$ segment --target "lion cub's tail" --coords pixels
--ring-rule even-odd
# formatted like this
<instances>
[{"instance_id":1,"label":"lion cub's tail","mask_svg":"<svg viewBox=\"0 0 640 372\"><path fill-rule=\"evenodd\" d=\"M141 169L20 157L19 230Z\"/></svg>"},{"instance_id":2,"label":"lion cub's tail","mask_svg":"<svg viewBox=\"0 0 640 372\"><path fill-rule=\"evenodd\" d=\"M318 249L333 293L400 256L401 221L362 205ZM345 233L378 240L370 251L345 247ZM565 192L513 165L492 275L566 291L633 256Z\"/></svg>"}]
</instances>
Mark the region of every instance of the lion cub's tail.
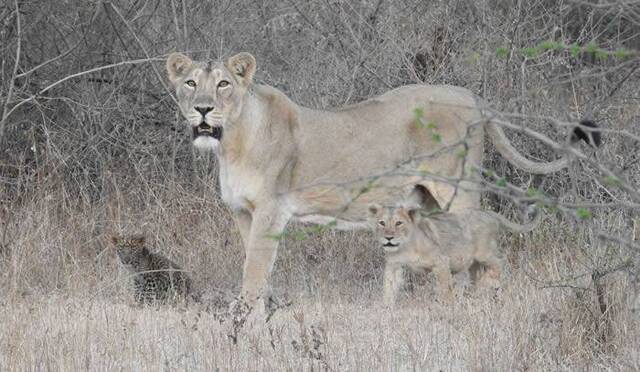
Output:
<instances>
[{"instance_id":1,"label":"lion cub's tail","mask_svg":"<svg viewBox=\"0 0 640 372\"><path fill-rule=\"evenodd\" d=\"M524 224L520 224L513 222L509 220L503 216L495 212L491 211L487 211L490 215L494 217L502 226L509 230L513 232L520 233L524 233L529 232L536 228L540 223L542 219L543 215L535 205L534 203L527 208L527 215L529 216L533 215L533 218L529 222Z\"/></svg>"}]
</instances>

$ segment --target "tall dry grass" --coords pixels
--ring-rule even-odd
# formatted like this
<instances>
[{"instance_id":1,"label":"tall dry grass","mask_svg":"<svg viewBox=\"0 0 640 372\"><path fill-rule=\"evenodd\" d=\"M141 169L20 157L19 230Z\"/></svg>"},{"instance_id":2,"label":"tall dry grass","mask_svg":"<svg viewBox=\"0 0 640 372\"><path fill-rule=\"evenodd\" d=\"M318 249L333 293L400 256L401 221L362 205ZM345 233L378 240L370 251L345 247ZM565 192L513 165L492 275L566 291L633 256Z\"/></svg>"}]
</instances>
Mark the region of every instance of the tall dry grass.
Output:
<instances>
[{"instance_id":1,"label":"tall dry grass","mask_svg":"<svg viewBox=\"0 0 640 372\"><path fill-rule=\"evenodd\" d=\"M496 298L466 288L466 278L459 278L458 297L452 305L434 301L430 278L416 275L414 292L405 296L393 312L380 304L383 258L367 232L324 232L282 241L271 283L276 297L293 301L291 307L278 310L269 324L243 328L235 344L214 314L238 293L244 254L237 231L218 195L215 159L192 151L188 132L157 73L166 54L177 49L199 58L221 59L245 49L258 57L258 80L280 88L300 104L327 108L356 101L407 83L447 83L468 87L498 109L530 117L517 121L560 140L566 133L536 116L550 116L560 119L592 117L606 129L604 147L590 156L636 187L640 185L638 59L596 58L595 54L551 50L529 58L518 51L550 39L583 45L593 41L606 50L639 49L640 30L635 1L614 5L548 1L448 2L399 1L219 2L195 0L106 2L60 1L5 2L0 8L2 130L0 144L0 370L42 369L327 370L577 370L638 370L638 250L629 246L638 200L606 181L589 162L577 162L572 169L548 176L532 176L512 167L488 146L486 166L522 188L532 186L563 203L590 203L591 218L584 221L569 213L550 212L542 228L526 236L506 235L502 243L508 269L503 289ZM154 248L189 269L207 304L158 308L137 308L108 239L111 233L145 231ZM510 135L518 148L537 159L551 159L549 149L521 134ZM485 206L513 215L510 199L486 193ZM621 240L600 239L601 230ZM497 57L496 49L505 46L510 53ZM14 74L18 39L21 51Z\"/></svg>"}]
</instances>

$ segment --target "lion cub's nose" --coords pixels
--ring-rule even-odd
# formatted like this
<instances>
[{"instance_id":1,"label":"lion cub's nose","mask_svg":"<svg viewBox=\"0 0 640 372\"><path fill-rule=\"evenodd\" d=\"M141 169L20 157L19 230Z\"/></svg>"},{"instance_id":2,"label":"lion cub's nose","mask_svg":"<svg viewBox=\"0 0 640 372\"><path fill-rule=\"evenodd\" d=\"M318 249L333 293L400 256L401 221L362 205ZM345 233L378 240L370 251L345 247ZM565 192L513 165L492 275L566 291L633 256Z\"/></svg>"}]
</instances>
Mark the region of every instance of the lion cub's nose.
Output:
<instances>
[{"instance_id":1,"label":"lion cub's nose","mask_svg":"<svg viewBox=\"0 0 640 372\"><path fill-rule=\"evenodd\" d=\"M390 241L393 239L393 236L385 236L385 240L386 238L389 242Z\"/></svg>"},{"instance_id":2,"label":"lion cub's nose","mask_svg":"<svg viewBox=\"0 0 640 372\"><path fill-rule=\"evenodd\" d=\"M203 117L207 115L206 114L214 109L214 107L195 107L195 110L199 112Z\"/></svg>"}]
</instances>

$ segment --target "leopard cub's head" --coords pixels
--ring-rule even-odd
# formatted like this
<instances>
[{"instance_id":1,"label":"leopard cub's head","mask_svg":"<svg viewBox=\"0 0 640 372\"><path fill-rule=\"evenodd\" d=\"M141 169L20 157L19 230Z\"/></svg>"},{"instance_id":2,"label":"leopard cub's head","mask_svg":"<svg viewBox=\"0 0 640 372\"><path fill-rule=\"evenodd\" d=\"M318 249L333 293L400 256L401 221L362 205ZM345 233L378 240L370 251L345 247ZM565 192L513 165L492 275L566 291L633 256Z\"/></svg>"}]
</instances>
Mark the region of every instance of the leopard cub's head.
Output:
<instances>
[{"instance_id":1,"label":"leopard cub's head","mask_svg":"<svg viewBox=\"0 0 640 372\"><path fill-rule=\"evenodd\" d=\"M124 235L122 236L112 236L112 242L115 246L118 257L123 264L128 265L134 264L140 261L141 258L149 254L149 252L145 245L145 237L142 235Z\"/></svg>"}]
</instances>

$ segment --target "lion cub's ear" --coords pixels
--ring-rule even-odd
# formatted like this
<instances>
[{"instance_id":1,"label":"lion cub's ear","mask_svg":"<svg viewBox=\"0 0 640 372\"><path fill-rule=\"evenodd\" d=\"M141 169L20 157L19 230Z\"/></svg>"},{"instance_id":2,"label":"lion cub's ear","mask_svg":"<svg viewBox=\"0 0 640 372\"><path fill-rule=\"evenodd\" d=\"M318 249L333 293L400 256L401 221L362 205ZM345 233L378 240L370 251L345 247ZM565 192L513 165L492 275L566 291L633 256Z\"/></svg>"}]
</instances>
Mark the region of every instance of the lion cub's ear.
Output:
<instances>
[{"instance_id":1,"label":"lion cub's ear","mask_svg":"<svg viewBox=\"0 0 640 372\"><path fill-rule=\"evenodd\" d=\"M249 53L243 52L230 57L227 62L226 67L234 74L235 74L239 81L241 83L245 86L251 85L256 69L256 61L253 55Z\"/></svg>"},{"instance_id":2,"label":"lion cub's ear","mask_svg":"<svg viewBox=\"0 0 640 372\"><path fill-rule=\"evenodd\" d=\"M380 213L382 208L379 204L373 203L368 205L368 212L371 217L375 217L376 216Z\"/></svg>"},{"instance_id":3,"label":"lion cub's ear","mask_svg":"<svg viewBox=\"0 0 640 372\"><path fill-rule=\"evenodd\" d=\"M407 215L408 213L409 218L412 222L416 222L416 217L417 219L420 215L420 209L418 208L411 208L407 210Z\"/></svg>"},{"instance_id":4,"label":"lion cub's ear","mask_svg":"<svg viewBox=\"0 0 640 372\"><path fill-rule=\"evenodd\" d=\"M170 81L174 84L182 77L193 63L191 59L187 56L183 54L179 53L172 53L167 60L166 67Z\"/></svg>"}]
</instances>

